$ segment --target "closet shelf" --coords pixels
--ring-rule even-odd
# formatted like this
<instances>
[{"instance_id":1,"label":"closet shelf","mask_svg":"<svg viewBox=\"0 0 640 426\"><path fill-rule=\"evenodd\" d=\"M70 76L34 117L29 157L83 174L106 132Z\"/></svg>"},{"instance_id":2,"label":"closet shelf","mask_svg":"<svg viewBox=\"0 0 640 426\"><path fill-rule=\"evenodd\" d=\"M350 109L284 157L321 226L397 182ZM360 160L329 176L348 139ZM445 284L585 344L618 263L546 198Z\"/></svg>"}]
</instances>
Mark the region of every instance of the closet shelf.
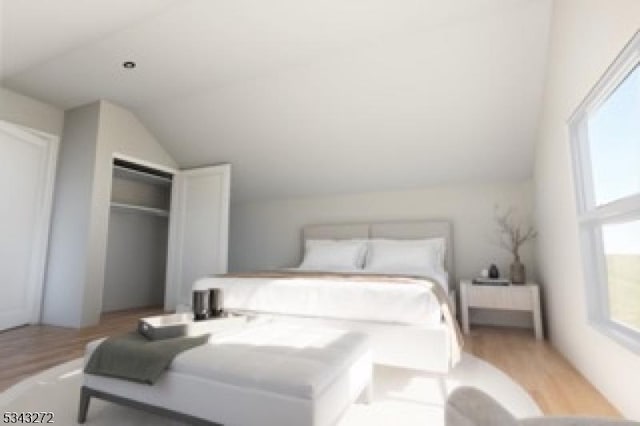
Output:
<instances>
[{"instance_id":1,"label":"closet shelf","mask_svg":"<svg viewBox=\"0 0 640 426\"><path fill-rule=\"evenodd\" d=\"M131 204L122 203L114 202L110 203L111 208L146 214L156 215L162 217L169 217L169 211L162 209Z\"/></svg>"},{"instance_id":2,"label":"closet shelf","mask_svg":"<svg viewBox=\"0 0 640 426\"><path fill-rule=\"evenodd\" d=\"M172 179L168 177L157 175L147 172L139 170L135 170L130 168L114 164L113 168L114 176L127 179L132 179L149 183L159 185L171 185Z\"/></svg>"}]
</instances>

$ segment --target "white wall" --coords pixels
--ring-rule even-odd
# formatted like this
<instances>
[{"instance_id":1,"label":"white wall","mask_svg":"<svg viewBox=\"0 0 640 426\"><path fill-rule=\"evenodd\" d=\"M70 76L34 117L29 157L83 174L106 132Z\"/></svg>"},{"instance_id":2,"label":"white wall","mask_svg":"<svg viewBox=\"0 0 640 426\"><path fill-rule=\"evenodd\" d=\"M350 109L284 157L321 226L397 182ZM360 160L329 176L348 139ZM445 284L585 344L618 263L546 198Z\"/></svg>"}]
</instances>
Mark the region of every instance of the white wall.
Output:
<instances>
[{"instance_id":1,"label":"white wall","mask_svg":"<svg viewBox=\"0 0 640 426\"><path fill-rule=\"evenodd\" d=\"M127 211L120 211L115 209L110 212L103 296L102 301L102 312L108 312L138 307L163 306L165 291L165 275L167 258L168 218Z\"/></svg>"},{"instance_id":2,"label":"white wall","mask_svg":"<svg viewBox=\"0 0 640 426\"><path fill-rule=\"evenodd\" d=\"M111 168L113 152L117 152L159 165L173 168L177 165L145 128L129 111L105 101L101 101L67 111L61 146L58 178L56 184L49 265L45 287L44 323L79 327L97 323L101 313L105 271L110 196L111 190Z\"/></svg>"},{"instance_id":3,"label":"white wall","mask_svg":"<svg viewBox=\"0 0 640 426\"><path fill-rule=\"evenodd\" d=\"M555 0L546 91L536 152L535 173L535 194L536 218L540 233L537 256L540 276L545 288L548 320L552 342L624 415L640 421L640 410L637 387L640 382L640 355L633 353L597 331L587 324L584 280L580 255L567 126L566 121L640 25L640 3L636 0Z\"/></svg>"},{"instance_id":4,"label":"white wall","mask_svg":"<svg viewBox=\"0 0 640 426\"><path fill-rule=\"evenodd\" d=\"M44 323L59 325L76 325L81 324L83 300L85 291L88 243L87 236L90 232L91 200L93 189L93 170L95 166L96 150L95 141L97 137L99 114L99 102L86 106L70 110L65 113L64 128L60 146L53 205L47 272L45 282L42 318Z\"/></svg>"},{"instance_id":5,"label":"white wall","mask_svg":"<svg viewBox=\"0 0 640 426\"><path fill-rule=\"evenodd\" d=\"M64 116L64 112L58 108L2 87L0 87L0 119L58 136L62 134Z\"/></svg>"},{"instance_id":6,"label":"white wall","mask_svg":"<svg viewBox=\"0 0 640 426\"><path fill-rule=\"evenodd\" d=\"M230 240L230 271L243 271L269 269L295 265L300 262L301 248L301 228L308 224L395 220L447 219L452 221L454 237L455 274L458 278L475 276L490 263L496 263L502 273L506 274L511 260L510 255L493 244L494 232L494 205L512 206L524 214L530 213L532 196L530 181L513 183L451 185L404 191L378 192L319 197L237 203L231 205ZM529 246L523 250L523 260L530 274L534 275L533 247ZM517 325L528 325L529 318L517 316L507 319ZM472 318L480 322L494 322L486 312Z\"/></svg>"}]
</instances>

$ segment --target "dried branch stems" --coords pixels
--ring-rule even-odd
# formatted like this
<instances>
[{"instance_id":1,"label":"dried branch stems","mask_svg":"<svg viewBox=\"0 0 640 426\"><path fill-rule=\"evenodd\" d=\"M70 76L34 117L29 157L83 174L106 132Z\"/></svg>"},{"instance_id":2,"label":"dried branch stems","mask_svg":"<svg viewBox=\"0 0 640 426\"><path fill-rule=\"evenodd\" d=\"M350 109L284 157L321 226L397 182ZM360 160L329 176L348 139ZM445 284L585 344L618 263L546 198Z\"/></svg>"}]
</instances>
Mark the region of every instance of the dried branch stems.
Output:
<instances>
[{"instance_id":1,"label":"dried branch stems","mask_svg":"<svg viewBox=\"0 0 640 426\"><path fill-rule=\"evenodd\" d=\"M536 238L537 233L532 226L528 226L524 232L521 228L521 225L515 222L513 209L511 208L500 214L496 208L495 220L497 225L500 237L498 243L500 247L512 253L516 262L520 260L519 251L521 246L528 241Z\"/></svg>"}]
</instances>

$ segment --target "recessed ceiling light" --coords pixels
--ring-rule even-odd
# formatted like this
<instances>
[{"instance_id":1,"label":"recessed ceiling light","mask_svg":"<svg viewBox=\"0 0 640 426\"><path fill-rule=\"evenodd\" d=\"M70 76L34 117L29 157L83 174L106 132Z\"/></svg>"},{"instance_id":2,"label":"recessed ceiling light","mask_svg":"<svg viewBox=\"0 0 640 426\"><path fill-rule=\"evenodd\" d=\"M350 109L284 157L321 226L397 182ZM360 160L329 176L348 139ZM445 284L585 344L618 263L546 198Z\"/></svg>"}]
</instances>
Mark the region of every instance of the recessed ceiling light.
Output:
<instances>
[{"instance_id":1,"label":"recessed ceiling light","mask_svg":"<svg viewBox=\"0 0 640 426\"><path fill-rule=\"evenodd\" d=\"M132 69L136 67L136 63L132 61L126 61L123 63L123 67L126 69Z\"/></svg>"}]
</instances>

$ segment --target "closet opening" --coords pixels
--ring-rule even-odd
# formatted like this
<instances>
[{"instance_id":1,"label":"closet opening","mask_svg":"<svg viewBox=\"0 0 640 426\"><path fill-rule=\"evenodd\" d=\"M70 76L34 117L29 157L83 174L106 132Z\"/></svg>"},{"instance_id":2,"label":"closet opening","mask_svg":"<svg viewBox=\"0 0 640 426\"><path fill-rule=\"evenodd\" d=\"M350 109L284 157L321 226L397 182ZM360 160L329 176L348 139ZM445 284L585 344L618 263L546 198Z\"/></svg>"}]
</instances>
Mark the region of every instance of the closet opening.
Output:
<instances>
[{"instance_id":1,"label":"closet opening","mask_svg":"<svg viewBox=\"0 0 640 426\"><path fill-rule=\"evenodd\" d=\"M129 161L116 158L113 162L111 199L108 229L107 250L102 309L103 313L143 307L163 307L165 303L166 273L169 223L173 174Z\"/></svg>"}]
</instances>

